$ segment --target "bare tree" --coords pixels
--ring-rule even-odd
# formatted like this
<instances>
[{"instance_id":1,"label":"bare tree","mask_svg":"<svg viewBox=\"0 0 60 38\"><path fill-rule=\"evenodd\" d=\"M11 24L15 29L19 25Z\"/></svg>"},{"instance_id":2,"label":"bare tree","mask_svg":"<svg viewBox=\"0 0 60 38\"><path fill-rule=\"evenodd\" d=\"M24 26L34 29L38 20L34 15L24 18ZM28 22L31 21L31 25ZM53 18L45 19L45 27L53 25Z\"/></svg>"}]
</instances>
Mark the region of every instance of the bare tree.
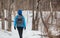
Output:
<instances>
[{"instance_id":1,"label":"bare tree","mask_svg":"<svg viewBox=\"0 0 60 38\"><path fill-rule=\"evenodd\" d=\"M13 0L8 0L8 20L11 20L12 8L11 9L12 1ZM8 21L8 29L6 30L11 31L11 21Z\"/></svg>"},{"instance_id":2,"label":"bare tree","mask_svg":"<svg viewBox=\"0 0 60 38\"><path fill-rule=\"evenodd\" d=\"M32 30L35 30L35 26L34 15L34 0L33 1L33 13L32 24Z\"/></svg>"},{"instance_id":3,"label":"bare tree","mask_svg":"<svg viewBox=\"0 0 60 38\"><path fill-rule=\"evenodd\" d=\"M39 25L39 0L35 0L33 1L33 20L32 20L32 28L33 30L38 30L38 25ZM36 16L34 12L36 10ZM35 8L37 8L35 9ZM36 7L35 6L36 6Z\"/></svg>"},{"instance_id":4,"label":"bare tree","mask_svg":"<svg viewBox=\"0 0 60 38\"><path fill-rule=\"evenodd\" d=\"M1 0L1 14L3 19L2 20L2 29L4 30L5 29L4 18L4 0Z\"/></svg>"}]
</instances>

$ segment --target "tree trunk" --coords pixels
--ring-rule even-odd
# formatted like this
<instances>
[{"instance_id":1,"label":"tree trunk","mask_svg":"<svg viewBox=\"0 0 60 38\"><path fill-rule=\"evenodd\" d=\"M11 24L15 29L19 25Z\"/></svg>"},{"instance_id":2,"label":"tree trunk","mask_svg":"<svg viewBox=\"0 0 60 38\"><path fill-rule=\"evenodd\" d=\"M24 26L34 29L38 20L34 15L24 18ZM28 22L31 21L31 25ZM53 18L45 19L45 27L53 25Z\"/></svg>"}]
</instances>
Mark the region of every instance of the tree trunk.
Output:
<instances>
[{"instance_id":1,"label":"tree trunk","mask_svg":"<svg viewBox=\"0 0 60 38\"><path fill-rule=\"evenodd\" d=\"M38 30L39 20L39 1L37 0L36 3L37 3L36 10L36 14L34 22L35 20L35 30Z\"/></svg>"},{"instance_id":2,"label":"tree trunk","mask_svg":"<svg viewBox=\"0 0 60 38\"><path fill-rule=\"evenodd\" d=\"M12 14L11 2L13 1L9 0L8 0L8 4L9 2L8 7L9 5L8 10L8 20L11 20L11 12ZM11 31L11 21L8 21L8 29L6 30Z\"/></svg>"},{"instance_id":3,"label":"tree trunk","mask_svg":"<svg viewBox=\"0 0 60 38\"><path fill-rule=\"evenodd\" d=\"M35 26L34 17L34 0L33 1L33 13L32 24L32 30L35 30Z\"/></svg>"},{"instance_id":4,"label":"tree trunk","mask_svg":"<svg viewBox=\"0 0 60 38\"><path fill-rule=\"evenodd\" d=\"M1 0L0 2L0 19L1 17Z\"/></svg>"},{"instance_id":5,"label":"tree trunk","mask_svg":"<svg viewBox=\"0 0 60 38\"><path fill-rule=\"evenodd\" d=\"M33 21L32 19L33 23L32 28L34 30L38 30L39 20L39 2L36 0L37 5L36 3L37 6L36 7L36 17L34 13L35 7L34 9L35 1L33 0ZM35 17L34 18L34 16L35 16Z\"/></svg>"},{"instance_id":6,"label":"tree trunk","mask_svg":"<svg viewBox=\"0 0 60 38\"><path fill-rule=\"evenodd\" d=\"M11 22L12 21L8 21L8 29L6 30L11 31ZM8 18L10 20L11 20L11 11L9 9Z\"/></svg>"},{"instance_id":7,"label":"tree trunk","mask_svg":"<svg viewBox=\"0 0 60 38\"><path fill-rule=\"evenodd\" d=\"M2 27L3 31L5 28L4 17L4 0L2 0L1 3L1 9L2 19L3 17L2 22Z\"/></svg>"}]
</instances>

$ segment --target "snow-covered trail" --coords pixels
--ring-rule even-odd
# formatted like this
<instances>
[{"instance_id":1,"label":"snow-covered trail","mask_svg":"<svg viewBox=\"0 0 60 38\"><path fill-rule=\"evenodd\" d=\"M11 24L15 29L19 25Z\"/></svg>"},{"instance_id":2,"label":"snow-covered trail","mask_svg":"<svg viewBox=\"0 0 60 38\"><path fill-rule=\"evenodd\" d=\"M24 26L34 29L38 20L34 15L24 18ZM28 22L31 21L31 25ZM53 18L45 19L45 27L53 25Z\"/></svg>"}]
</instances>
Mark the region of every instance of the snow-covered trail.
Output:
<instances>
[{"instance_id":1,"label":"snow-covered trail","mask_svg":"<svg viewBox=\"0 0 60 38\"><path fill-rule=\"evenodd\" d=\"M0 30L0 38L19 38L18 31L13 29L12 28L12 32L9 32L5 30ZM40 36L36 35L41 33L38 31L34 31L26 29L27 30L23 30L23 38L40 38Z\"/></svg>"}]
</instances>

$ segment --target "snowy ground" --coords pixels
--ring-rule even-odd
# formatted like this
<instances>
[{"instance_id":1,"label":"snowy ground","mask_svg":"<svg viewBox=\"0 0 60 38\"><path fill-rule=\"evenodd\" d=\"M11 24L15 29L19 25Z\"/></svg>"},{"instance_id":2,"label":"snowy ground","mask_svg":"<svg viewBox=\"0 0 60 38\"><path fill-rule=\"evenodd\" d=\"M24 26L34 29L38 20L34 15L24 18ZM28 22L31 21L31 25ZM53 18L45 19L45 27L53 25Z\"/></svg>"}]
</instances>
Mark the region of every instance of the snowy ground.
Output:
<instances>
[{"instance_id":1,"label":"snowy ground","mask_svg":"<svg viewBox=\"0 0 60 38\"><path fill-rule=\"evenodd\" d=\"M17 30L12 29L12 32L9 32L5 30L0 30L0 38L19 38L19 36ZM40 36L36 35L41 33L38 31L33 31L26 29L27 30L23 30L23 38L40 38Z\"/></svg>"}]
</instances>

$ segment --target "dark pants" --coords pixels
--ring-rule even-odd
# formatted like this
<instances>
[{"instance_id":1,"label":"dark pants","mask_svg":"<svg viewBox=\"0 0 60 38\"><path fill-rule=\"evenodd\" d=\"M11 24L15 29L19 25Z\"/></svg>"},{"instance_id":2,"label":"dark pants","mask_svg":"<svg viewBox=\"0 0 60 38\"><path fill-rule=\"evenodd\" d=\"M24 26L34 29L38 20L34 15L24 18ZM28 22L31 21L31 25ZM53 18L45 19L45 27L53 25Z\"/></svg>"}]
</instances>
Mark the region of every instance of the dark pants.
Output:
<instances>
[{"instance_id":1,"label":"dark pants","mask_svg":"<svg viewBox=\"0 0 60 38\"><path fill-rule=\"evenodd\" d=\"M22 38L23 31L23 27L17 27L17 28L20 38Z\"/></svg>"}]
</instances>

